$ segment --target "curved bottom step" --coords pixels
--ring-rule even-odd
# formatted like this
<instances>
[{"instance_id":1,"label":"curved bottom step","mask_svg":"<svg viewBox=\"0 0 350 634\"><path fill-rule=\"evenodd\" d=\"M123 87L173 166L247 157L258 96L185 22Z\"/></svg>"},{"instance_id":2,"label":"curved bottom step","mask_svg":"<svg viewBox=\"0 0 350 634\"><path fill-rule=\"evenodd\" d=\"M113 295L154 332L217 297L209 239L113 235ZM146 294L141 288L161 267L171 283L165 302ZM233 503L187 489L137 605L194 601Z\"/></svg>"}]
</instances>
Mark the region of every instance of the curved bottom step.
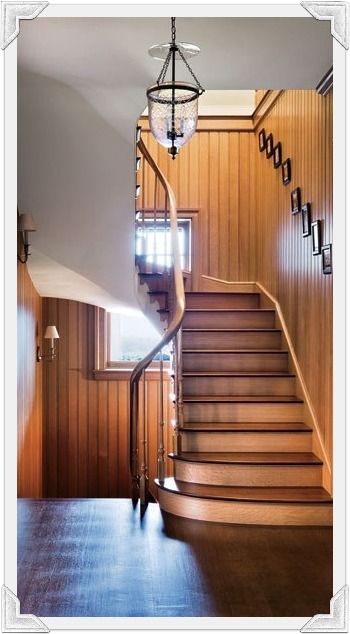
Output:
<instances>
[{"instance_id":1,"label":"curved bottom step","mask_svg":"<svg viewBox=\"0 0 350 634\"><path fill-rule=\"evenodd\" d=\"M196 520L235 524L272 525L295 525L332 526L332 500L328 493L321 487L276 487L272 489L267 487L226 487L195 485L176 481L172 478L167 478L162 485L155 479L158 490L158 499L161 509L174 515Z\"/></svg>"}]
</instances>

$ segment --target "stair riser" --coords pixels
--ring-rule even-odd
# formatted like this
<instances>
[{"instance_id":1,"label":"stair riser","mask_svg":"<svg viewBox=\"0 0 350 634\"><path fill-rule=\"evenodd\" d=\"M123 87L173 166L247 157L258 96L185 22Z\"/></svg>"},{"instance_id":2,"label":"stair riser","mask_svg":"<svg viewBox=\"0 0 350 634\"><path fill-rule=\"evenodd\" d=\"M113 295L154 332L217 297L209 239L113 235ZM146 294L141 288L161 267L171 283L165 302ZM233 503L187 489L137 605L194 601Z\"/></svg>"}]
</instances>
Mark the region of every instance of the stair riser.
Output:
<instances>
[{"instance_id":1,"label":"stair riser","mask_svg":"<svg viewBox=\"0 0 350 634\"><path fill-rule=\"evenodd\" d=\"M218 372L222 371L229 372L288 372L288 354L283 352L259 353L241 353L237 352L223 353L212 353L208 352L200 353L186 353L184 352L182 356L184 372L198 371L199 372Z\"/></svg>"},{"instance_id":2,"label":"stair riser","mask_svg":"<svg viewBox=\"0 0 350 634\"><path fill-rule=\"evenodd\" d=\"M167 291L169 287L169 277L160 276L154 277L143 276L141 273L139 277L140 279L140 284L150 291Z\"/></svg>"},{"instance_id":3,"label":"stair riser","mask_svg":"<svg viewBox=\"0 0 350 634\"><path fill-rule=\"evenodd\" d=\"M174 459L174 470L176 479L188 482L211 485L244 486L321 486L322 482L322 465L295 465L275 464L271 465L257 464L234 464L192 463L181 460Z\"/></svg>"},{"instance_id":4,"label":"stair riser","mask_svg":"<svg viewBox=\"0 0 350 634\"><path fill-rule=\"evenodd\" d=\"M248 312L240 312L224 313L208 311L198 312L186 312L183 323L184 328L275 328L275 316L274 311L260 312Z\"/></svg>"},{"instance_id":5,"label":"stair riser","mask_svg":"<svg viewBox=\"0 0 350 634\"><path fill-rule=\"evenodd\" d=\"M296 432L292 433L288 432L233 432L181 432L181 441L182 451L189 452L220 452L224 451L231 452L268 452L272 451L281 452L308 452L312 450L312 441L310 432Z\"/></svg>"},{"instance_id":6,"label":"stair riser","mask_svg":"<svg viewBox=\"0 0 350 634\"><path fill-rule=\"evenodd\" d=\"M149 299L151 304L155 303L155 301L158 305L160 309L165 309L169 307L168 304L168 299L167 294L159 294L157 293L153 294L149 291Z\"/></svg>"},{"instance_id":7,"label":"stair riser","mask_svg":"<svg viewBox=\"0 0 350 634\"><path fill-rule=\"evenodd\" d=\"M183 394L189 396L212 395L216 396L223 395L246 395L257 396L261 395L270 396L277 396L282 395L287 396L295 394L295 377L265 377L183 377Z\"/></svg>"},{"instance_id":8,"label":"stair riser","mask_svg":"<svg viewBox=\"0 0 350 634\"><path fill-rule=\"evenodd\" d=\"M169 513L189 519L232 524L251 524L255 525L328 526L332 526L332 506L323 504L301 504L291 503L279 504L234 502L230 501L201 499L180 495L159 489L158 498L161 509Z\"/></svg>"},{"instance_id":9,"label":"stair riser","mask_svg":"<svg viewBox=\"0 0 350 634\"><path fill-rule=\"evenodd\" d=\"M255 294L243 293L232 294L226 293L196 293L194 294L186 294L186 307L191 308L260 308L260 296Z\"/></svg>"},{"instance_id":10,"label":"stair riser","mask_svg":"<svg viewBox=\"0 0 350 634\"><path fill-rule=\"evenodd\" d=\"M252 403L248 402L242 403L234 403L230 402L224 403L208 402L192 403L184 402L184 420L186 423L197 422L252 422L297 422L303 420L303 403L264 403L266 402Z\"/></svg>"},{"instance_id":11,"label":"stair riser","mask_svg":"<svg viewBox=\"0 0 350 634\"><path fill-rule=\"evenodd\" d=\"M183 347L190 349L279 349L281 346L281 335L279 331L271 332L209 332L183 332Z\"/></svg>"}]
</instances>

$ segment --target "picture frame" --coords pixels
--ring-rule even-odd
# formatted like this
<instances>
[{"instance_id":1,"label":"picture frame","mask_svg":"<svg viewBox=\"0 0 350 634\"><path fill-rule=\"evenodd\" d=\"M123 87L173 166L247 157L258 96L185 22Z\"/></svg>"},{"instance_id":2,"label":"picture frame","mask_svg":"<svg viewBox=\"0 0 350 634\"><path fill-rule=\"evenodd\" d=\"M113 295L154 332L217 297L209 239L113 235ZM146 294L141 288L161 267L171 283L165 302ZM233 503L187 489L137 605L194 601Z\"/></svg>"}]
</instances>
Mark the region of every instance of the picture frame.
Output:
<instances>
[{"instance_id":1,"label":"picture frame","mask_svg":"<svg viewBox=\"0 0 350 634\"><path fill-rule=\"evenodd\" d=\"M333 271L332 266L332 245L330 242L329 244L322 246L321 250L322 256L322 270L323 274L332 274Z\"/></svg>"},{"instance_id":2,"label":"picture frame","mask_svg":"<svg viewBox=\"0 0 350 634\"><path fill-rule=\"evenodd\" d=\"M259 151L261 152L265 150L266 146L266 137L265 130L263 127L260 131L258 136L259 140Z\"/></svg>"},{"instance_id":3,"label":"picture frame","mask_svg":"<svg viewBox=\"0 0 350 634\"><path fill-rule=\"evenodd\" d=\"M320 220L316 220L311 223L312 246L312 253L314 256L322 254L321 253L321 222Z\"/></svg>"},{"instance_id":4,"label":"picture frame","mask_svg":"<svg viewBox=\"0 0 350 634\"><path fill-rule=\"evenodd\" d=\"M274 148L273 152L273 156L274 168L276 169L281 166L282 162L282 147L281 142L278 142Z\"/></svg>"},{"instance_id":5,"label":"picture frame","mask_svg":"<svg viewBox=\"0 0 350 634\"><path fill-rule=\"evenodd\" d=\"M291 209L292 215L298 214L301 210L301 191L300 187L296 187L291 193Z\"/></svg>"},{"instance_id":6,"label":"picture frame","mask_svg":"<svg viewBox=\"0 0 350 634\"><path fill-rule=\"evenodd\" d=\"M266 157L270 159L273 154L273 136L271 132L266 138Z\"/></svg>"},{"instance_id":7,"label":"picture frame","mask_svg":"<svg viewBox=\"0 0 350 634\"><path fill-rule=\"evenodd\" d=\"M302 235L303 237L307 237L311 235L311 203L307 203L302 206L301 212L302 216Z\"/></svg>"},{"instance_id":8,"label":"picture frame","mask_svg":"<svg viewBox=\"0 0 350 634\"><path fill-rule=\"evenodd\" d=\"M291 163L290 158L287 158L282 164L282 181L284 185L286 185L290 183L291 179Z\"/></svg>"}]
</instances>

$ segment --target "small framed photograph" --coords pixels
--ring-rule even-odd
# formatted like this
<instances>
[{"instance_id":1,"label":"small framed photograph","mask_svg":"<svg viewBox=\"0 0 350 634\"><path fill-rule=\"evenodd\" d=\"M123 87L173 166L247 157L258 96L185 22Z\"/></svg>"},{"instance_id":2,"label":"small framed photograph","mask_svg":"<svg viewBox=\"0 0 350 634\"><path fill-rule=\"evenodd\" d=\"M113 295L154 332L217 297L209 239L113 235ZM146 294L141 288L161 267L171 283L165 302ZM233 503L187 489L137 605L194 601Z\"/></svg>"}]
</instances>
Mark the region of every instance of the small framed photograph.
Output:
<instances>
[{"instance_id":1,"label":"small framed photograph","mask_svg":"<svg viewBox=\"0 0 350 634\"><path fill-rule=\"evenodd\" d=\"M281 165L282 161L282 147L280 142L278 142L273 151L273 157L274 167L275 169L279 167Z\"/></svg>"},{"instance_id":2,"label":"small framed photograph","mask_svg":"<svg viewBox=\"0 0 350 634\"><path fill-rule=\"evenodd\" d=\"M312 254L316 256L320 254L321 252L321 222L320 220L316 220L311 223L312 245Z\"/></svg>"},{"instance_id":3,"label":"small framed photograph","mask_svg":"<svg viewBox=\"0 0 350 634\"><path fill-rule=\"evenodd\" d=\"M299 187L296 187L291 193L291 210L293 215L299 213L301 210L301 191Z\"/></svg>"},{"instance_id":4,"label":"small framed photograph","mask_svg":"<svg viewBox=\"0 0 350 634\"><path fill-rule=\"evenodd\" d=\"M322 270L324 274L332 274L332 244L329 244L322 246L321 253L322 251Z\"/></svg>"},{"instance_id":5,"label":"small framed photograph","mask_svg":"<svg viewBox=\"0 0 350 634\"><path fill-rule=\"evenodd\" d=\"M302 214L302 236L305 237L309 236L311 233L311 207L310 203L307 203L302 206L301 212Z\"/></svg>"},{"instance_id":6,"label":"small framed photograph","mask_svg":"<svg viewBox=\"0 0 350 634\"><path fill-rule=\"evenodd\" d=\"M273 136L271 132L267 137L266 140L266 154L267 158L270 158L273 154Z\"/></svg>"},{"instance_id":7,"label":"small framed photograph","mask_svg":"<svg viewBox=\"0 0 350 634\"><path fill-rule=\"evenodd\" d=\"M266 145L266 141L265 128L261 129L258 136L259 140L259 151L261 152L265 150Z\"/></svg>"},{"instance_id":8,"label":"small framed photograph","mask_svg":"<svg viewBox=\"0 0 350 634\"><path fill-rule=\"evenodd\" d=\"M291 162L289 158L287 158L282 164L282 181L284 185L287 185L291 180Z\"/></svg>"}]
</instances>

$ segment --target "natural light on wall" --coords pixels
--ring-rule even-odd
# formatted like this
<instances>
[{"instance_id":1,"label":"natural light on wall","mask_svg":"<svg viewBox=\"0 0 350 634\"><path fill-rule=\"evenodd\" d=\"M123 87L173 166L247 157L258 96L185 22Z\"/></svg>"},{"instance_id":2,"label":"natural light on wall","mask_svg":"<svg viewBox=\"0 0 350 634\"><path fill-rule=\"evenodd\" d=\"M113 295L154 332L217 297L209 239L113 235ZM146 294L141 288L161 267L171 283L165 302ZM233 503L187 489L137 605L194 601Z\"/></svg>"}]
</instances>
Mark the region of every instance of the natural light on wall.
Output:
<instances>
[{"instance_id":1,"label":"natural light on wall","mask_svg":"<svg viewBox=\"0 0 350 634\"><path fill-rule=\"evenodd\" d=\"M142 359L160 340L160 334L144 315L140 311L140 315L128 315L117 313L110 313L109 359L111 363L128 362L136 362ZM169 350L163 350L163 359L169 359Z\"/></svg>"}]
</instances>

